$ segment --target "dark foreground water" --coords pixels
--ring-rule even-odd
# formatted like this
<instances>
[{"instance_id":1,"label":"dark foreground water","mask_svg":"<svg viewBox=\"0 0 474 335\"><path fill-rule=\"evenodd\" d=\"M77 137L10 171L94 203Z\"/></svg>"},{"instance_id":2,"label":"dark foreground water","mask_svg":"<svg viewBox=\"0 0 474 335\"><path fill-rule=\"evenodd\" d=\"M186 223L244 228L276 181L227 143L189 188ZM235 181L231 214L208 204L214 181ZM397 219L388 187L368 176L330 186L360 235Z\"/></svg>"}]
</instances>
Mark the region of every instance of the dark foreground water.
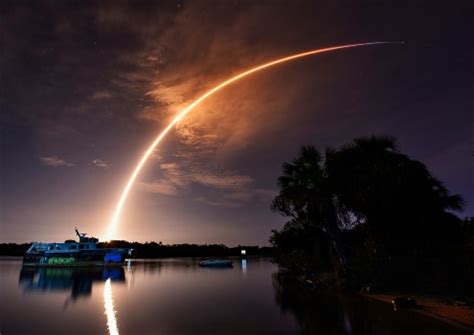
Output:
<instances>
[{"instance_id":1,"label":"dark foreground water","mask_svg":"<svg viewBox=\"0 0 474 335\"><path fill-rule=\"evenodd\" d=\"M135 261L123 268L86 270L57 268L41 269L22 269L20 259L0 260L0 335L17 334L292 334L296 333L319 334L458 334L466 333L437 320L409 311L394 312L390 305L357 297L315 293L296 286L284 276L278 273L278 268L267 259L235 260L232 269L212 269L198 268L198 259L170 259L155 261Z\"/></svg>"}]
</instances>

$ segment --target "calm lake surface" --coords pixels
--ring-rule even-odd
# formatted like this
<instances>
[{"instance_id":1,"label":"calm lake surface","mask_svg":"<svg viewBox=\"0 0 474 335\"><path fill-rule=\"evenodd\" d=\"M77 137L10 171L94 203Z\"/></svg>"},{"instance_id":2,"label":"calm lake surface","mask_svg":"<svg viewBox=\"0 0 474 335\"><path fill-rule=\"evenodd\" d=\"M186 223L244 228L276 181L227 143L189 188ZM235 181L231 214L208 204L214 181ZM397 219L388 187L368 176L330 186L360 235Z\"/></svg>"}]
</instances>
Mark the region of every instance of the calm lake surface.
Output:
<instances>
[{"instance_id":1,"label":"calm lake surface","mask_svg":"<svg viewBox=\"0 0 474 335\"><path fill-rule=\"evenodd\" d=\"M278 267L266 258L234 259L234 267L227 269L207 269L198 267L199 259L168 259L153 261L135 260L124 268L86 270L57 268L41 269L22 269L20 258L0 259L0 335L18 334L286 334L467 334L443 322L409 311L394 312L390 305L353 296L344 296L333 294L320 294L297 287L278 272Z\"/></svg>"}]
</instances>

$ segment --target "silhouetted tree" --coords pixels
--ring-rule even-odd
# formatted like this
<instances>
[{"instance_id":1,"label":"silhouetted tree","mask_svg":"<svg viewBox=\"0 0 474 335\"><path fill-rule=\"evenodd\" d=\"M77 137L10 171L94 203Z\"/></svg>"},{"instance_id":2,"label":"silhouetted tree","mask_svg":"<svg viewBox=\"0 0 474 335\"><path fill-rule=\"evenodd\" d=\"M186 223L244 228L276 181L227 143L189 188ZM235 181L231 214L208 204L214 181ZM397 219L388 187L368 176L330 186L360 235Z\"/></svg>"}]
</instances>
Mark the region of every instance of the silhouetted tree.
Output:
<instances>
[{"instance_id":1,"label":"silhouetted tree","mask_svg":"<svg viewBox=\"0 0 474 335\"><path fill-rule=\"evenodd\" d=\"M328 150L326 154L326 173L333 192L348 214L358 223L362 223L366 225L370 234L378 240L386 242L391 239L418 239L423 236L432 237L440 234L445 238L449 232L455 230L452 215L446 210L458 210L463 208L463 199L458 195L451 195L443 184L430 173L423 163L411 159L398 151L393 137L377 136L358 138L337 150ZM446 227L445 223L450 223L451 227Z\"/></svg>"},{"instance_id":2,"label":"silhouetted tree","mask_svg":"<svg viewBox=\"0 0 474 335\"><path fill-rule=\"evenodd\" d=\"M273 231L270 241L274 247L285 252L302 249L312 251L305 244L322 242L316 236L325 238L339 257L342 268L349 275L352 261L348 254L357 254L357 250L364 249L360 254L367 264L359 267L367 269L378 259L391 257L394 250L405 253L406 256L426 253L430 254L446 245L460 240L462 221L450 211L463 209L463 199L458 195L452 195L443 184L431 174L425 165L399 152L394 139L386 136L359 137L339 148L326 150L324 159L314 147L308 146L303 147L299 155L290 163L284 163L282 175L278 178L279 193L272 203L272 210L291 218L281 231Z\"/></svg>"},{"instance_id":3,"label":"silhouetted tree","mask_svg":"<svg viewBox=\"0 0 474 335\"><path fill-rule=\"evenodd\" d=\"M332 191L327 179L321 155L314 147L306 146L301 149L300 154L290 163L284 163L282 176L278 180L278 185L280 189L279 195L273 200L271 208L274 211L291 218L291 221L287 224L285 236L289 236L300 230L302 234L321 233L331 243L335 252L338 256L341 267L344 273L347 269L346 255L341 240L341 235L334 198ZM274 232L270 242L280 247L285 243L278 233Z\"/></svg>"}]
</instances>

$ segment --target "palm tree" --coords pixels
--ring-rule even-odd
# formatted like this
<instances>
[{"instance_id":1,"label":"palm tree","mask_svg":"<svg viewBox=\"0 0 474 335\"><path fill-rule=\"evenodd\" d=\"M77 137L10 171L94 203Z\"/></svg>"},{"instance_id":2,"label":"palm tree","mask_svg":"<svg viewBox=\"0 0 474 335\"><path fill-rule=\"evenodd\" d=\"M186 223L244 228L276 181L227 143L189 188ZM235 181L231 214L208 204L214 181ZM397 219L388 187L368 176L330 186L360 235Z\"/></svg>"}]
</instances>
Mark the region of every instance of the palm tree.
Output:
<instances>
[{"instance_id":1,"label":"palm tree","mask_svg":"<svg viewBox=\"0 0 474 335\"><path fill-rule=\"evenodd\" d=\"M280 189L279 194L272 203L272 210L288 217L292 217L289 224L310 230L316 230L323 233L332 245L334 250L339 257L341 268L343 272L347 272L347 263L343 246L341 242L341 231L339 226L337 212L333 195L327 179L321 154L313 146L303 146L300 153L291 163L284 163L282 176L278 180L278 185Z\"/></svg>"}]
</instances>

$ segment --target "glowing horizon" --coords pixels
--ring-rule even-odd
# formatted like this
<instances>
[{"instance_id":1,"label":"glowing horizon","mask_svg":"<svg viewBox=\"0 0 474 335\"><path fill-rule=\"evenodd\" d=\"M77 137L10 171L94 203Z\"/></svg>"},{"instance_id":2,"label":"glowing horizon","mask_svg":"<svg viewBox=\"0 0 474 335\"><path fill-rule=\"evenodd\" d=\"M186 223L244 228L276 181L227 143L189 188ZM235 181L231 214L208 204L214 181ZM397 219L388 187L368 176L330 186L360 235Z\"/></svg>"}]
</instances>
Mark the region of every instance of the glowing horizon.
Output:
<instances>
[{"instance_id":1,"label":"glowing horizon","mask_svg":"<svg viewBox=\"0 0 474 335\"><path fill-rule=\"evenodd\" d=\"M106 233L105 240L110 240L115 237L115 233L120 220L121 214L129 193L143 167L155 149L162 140L176 124L180 121L197 106L215 93L227 86L241 79L254 73L273 66L301 58L317 54L344 49L358 47L382 44L400 44L404 42L389 42L381 41L379 42L370 42L344 45L332 47L317 49L291 55L271 61L244 71L219 84L211 89L195 100L188 106L181 110L161 132L151 144L150 144L130 176L121 194L117 203L108 228Z\"/></svg>"}]
</instances>

